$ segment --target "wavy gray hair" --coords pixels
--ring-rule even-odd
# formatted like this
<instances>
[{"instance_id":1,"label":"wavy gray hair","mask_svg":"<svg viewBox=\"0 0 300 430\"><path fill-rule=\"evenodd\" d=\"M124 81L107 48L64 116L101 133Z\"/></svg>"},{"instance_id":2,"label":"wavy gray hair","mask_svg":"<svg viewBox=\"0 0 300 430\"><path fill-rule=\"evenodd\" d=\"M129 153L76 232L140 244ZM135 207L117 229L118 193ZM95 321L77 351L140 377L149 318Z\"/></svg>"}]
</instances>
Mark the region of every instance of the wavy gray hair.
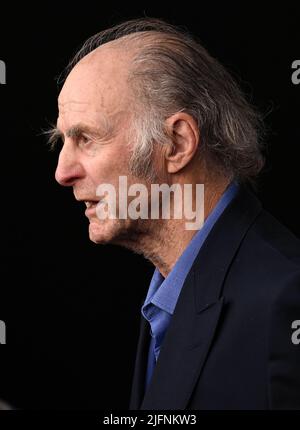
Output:
<instances>
[{"instance_id":1,"label":"wavy gray hair","mask_svg":"<svg viewBox=\"0 0 300 430\"><path fill-rule=\"evenodd\" d=\"M71 61L66 69L67 73L86 55L101 45L118 39L124 49L135 40L137 48L128 73L128 80L137 101L133 122L131 138L135 143L131 161L131 169L134 174L153 178L152 156L154 145L170 141L164 126L166 118L179 111L183 111L191 115L197 122L200 133L199 157L216 172L239 181L252 183L264 165L262 136L263 132L263 125L261 116L248 102L237 84L226 69L216 60L207 51L196 39L186 32L161 20L148 18L142 18L125 22L96 34L87 40Z\"/></svg>"}]
</instances>

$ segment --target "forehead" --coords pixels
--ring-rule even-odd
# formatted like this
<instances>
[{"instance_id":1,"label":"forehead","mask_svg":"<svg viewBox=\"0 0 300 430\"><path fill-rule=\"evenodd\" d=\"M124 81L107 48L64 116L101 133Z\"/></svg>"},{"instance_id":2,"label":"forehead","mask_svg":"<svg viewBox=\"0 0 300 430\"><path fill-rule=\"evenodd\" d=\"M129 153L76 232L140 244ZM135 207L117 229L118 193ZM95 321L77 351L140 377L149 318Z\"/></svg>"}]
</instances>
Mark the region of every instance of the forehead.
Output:
<instances>
[{"instance_id":1,"label":"forehead","mask_svg":"<svg viewBox=\"0 0 300 430\"><path fill-rule=\"evenodd\" d=\"M127 82L127 76L129 65L129 56L123 53L119 49L102 46L89 54L85 57L72 69L65 82L58 99L59 112L61 116L70 111L84 112L88 110L95 112L105 111L109 115L124 107L124 102L128 99L129 93Z\"/></svg>"}]
</instances>

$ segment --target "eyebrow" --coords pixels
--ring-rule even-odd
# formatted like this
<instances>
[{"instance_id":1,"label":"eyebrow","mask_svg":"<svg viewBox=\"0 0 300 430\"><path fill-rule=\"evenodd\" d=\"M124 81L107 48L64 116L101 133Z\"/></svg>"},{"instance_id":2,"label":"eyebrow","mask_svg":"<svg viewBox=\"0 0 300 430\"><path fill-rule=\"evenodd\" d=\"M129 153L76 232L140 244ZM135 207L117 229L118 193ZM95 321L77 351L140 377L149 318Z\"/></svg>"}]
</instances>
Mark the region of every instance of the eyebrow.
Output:
<instances>
[{"instance_id":1,"label":"eyebrow","mask_svg":"<svg viewBox=\"0 0 300 430\"><path fill-rule=\"evenodd\" d=\"M50 150L52 150L56 149L58 141L61 140L64 142L65 138L65 136L71 138L75 139L81 136L85 133L93 135L97 134L98 129L92 128L90 127L81 123L80 123L73 126L68 129L65 135L62 132L57 126L52 126L46 131L43 133L48 137L47 142L50 146Z\"/></svg>"}]
</instances>

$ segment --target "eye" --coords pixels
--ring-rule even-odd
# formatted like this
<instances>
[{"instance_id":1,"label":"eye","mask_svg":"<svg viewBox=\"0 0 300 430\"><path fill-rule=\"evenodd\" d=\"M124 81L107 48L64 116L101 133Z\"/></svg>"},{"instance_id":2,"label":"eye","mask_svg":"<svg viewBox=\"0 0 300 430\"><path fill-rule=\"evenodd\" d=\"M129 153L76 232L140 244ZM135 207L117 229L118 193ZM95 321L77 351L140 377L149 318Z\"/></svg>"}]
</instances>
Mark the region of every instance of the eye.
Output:
<instances>
[{"instance_id":1,"label":"eye","mask_svg":"<svg viewBox=\"0 0 300 430\"><path fill-rule=\"evenodd\" d=\"M81 146L85 146L92 141L91 137L87 135L82 134L79 139L79 145Z\"/></svg>"}]
</instances>

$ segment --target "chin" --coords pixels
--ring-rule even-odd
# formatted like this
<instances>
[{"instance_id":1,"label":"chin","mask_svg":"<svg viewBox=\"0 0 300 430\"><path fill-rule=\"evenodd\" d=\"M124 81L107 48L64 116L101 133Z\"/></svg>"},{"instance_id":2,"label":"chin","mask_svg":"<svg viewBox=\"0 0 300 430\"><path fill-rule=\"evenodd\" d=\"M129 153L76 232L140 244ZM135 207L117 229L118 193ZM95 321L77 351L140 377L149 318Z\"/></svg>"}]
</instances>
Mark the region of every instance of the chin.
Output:
<instances>
[{"instance_id":1,"label":"chin","mask_svg":"<svg viewBox=\"0 0 300 430\"><path fill-rule=\"evenodd\" d=\"M89 228L89 237L91 241L97 244L102 244L115 243L117 238L121 235L126 235L126 231L127 229L125 223L121 222L121 220L113 220L110 219L102 221L96 220L90 221Z\"/></svg>"}]
</instances>

